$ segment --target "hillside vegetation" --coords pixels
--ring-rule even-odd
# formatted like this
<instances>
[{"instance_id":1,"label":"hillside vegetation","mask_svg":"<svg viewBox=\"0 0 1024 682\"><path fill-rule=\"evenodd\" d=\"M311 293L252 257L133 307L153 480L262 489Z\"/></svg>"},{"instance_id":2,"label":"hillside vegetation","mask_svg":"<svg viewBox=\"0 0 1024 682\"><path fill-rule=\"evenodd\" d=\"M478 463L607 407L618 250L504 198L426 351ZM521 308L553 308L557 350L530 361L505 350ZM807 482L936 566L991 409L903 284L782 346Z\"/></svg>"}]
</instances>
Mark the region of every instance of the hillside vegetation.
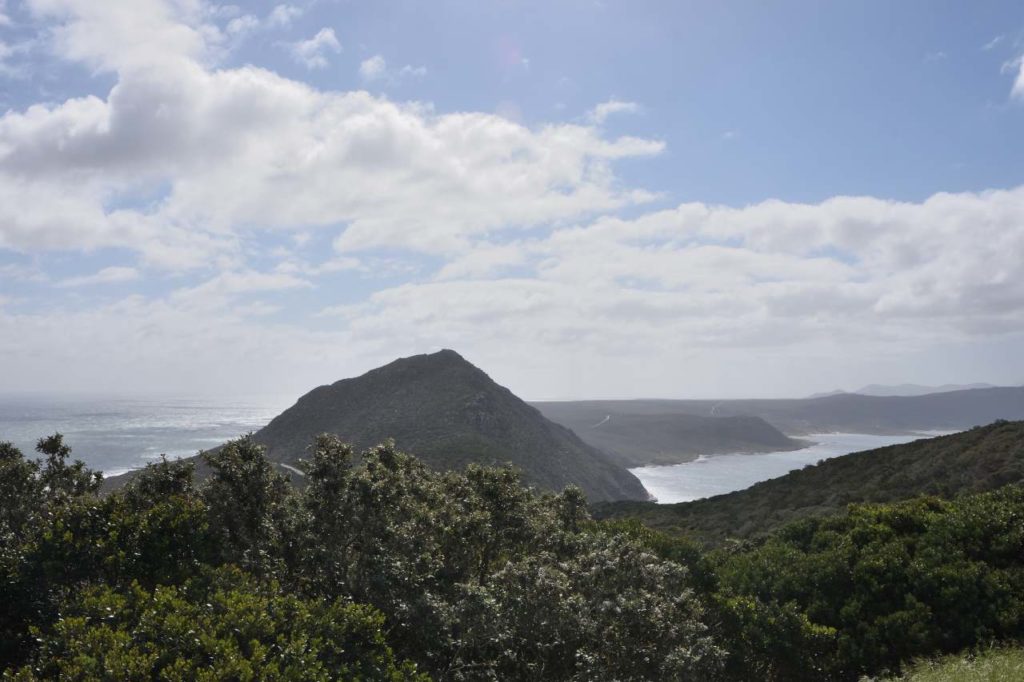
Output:
<instances>
[{"instance_id":1,"label":"hillside vegetation","mask_svg":"<svg viewBox=\"0 0 1024 682\"><path fill-rule=\"evenodd\" d=\"M884 670L898 671L902 663L939 652L956 652L993 641L1011 641L1024 635L1024 487L1008 486L993 492L967 495L948 501L928 496L890 505L853 505L842 515L808 519L785 526L759 544L717 552L711 561L718 594L730 607L728 612L757 651L747 654L751 660L770 658L774 665L765 676L749 670L747 679L769 679L772 673L785 680L851 678ZM750 633L761 628L761 636L751 639Z\"/></svg>"},{"instance_id":2,"label":"hillside vegetation","mask_svg":"<svg viewBox=\"0 0 1024 682\"><path fill-rule=\"evenodd\" d=\"M18 670L16 679L159 679L266 680L330 679L407 680L551 679L555 680L712 678L723 659L683 566L662 560L626 536L587 532L585 499L578 488L541 496L523 487L515 471L472 466L460 473L439 473L387 443L362 453L356 468L353 449L328 435L311 443L303 490L287 484L252 438L239 439L204 457L212 475L197 485L190 461L164 462L147 467L122 490L97 497L98 477L71 459L69 449L58 434L39 443L43 461L28 461L10 444L0 444L0 552L0 669Z\"/></svg>"},{"instance_id":3,"label":"hillside vegetation","mask_svg":"<svg viewBox=\"0 0 1024 682\"><path fill-rule=\"evenodd\" d=\"M660 534L634 521L592 522L579 489L541 494L523 487L514 471L471 466L462 472L436 472L387 443L362 453L357 467L353 450L332 436L318 436L309 450L303 489L286 484L251 437L234 441L204 457L211 476L197 484L190 461L154 463L114 494L97 496L99 477L71 459L69 448L58 434L39 441L40 460L29 460L7 443L0 446L0 668L8 679L327 680L704 680L715 682L830 680L853 682L863 675L897 673L905 662L1024 637L1024 488L1017 485L947 501L926 497L891 505L854 505L839 515L793 523L759 542L706 553L688 539Z\"/></svg>"},{"instance_id":4,"label":"hillside vegetation","mask_svg":"<svg viewBox=\"0 0 1024 682\"><path fill-rule=\"evenodd\" d=\"M713 543L729 537L746 538L761 535L793 520L840 511L851 503L896 501L922 494L928 494L948 498L960 493L992 490L1008 483L1024 482L1024 422L998 422L960 433L836 457L771 480L764 481L744 490L696 501L663 505L651 503L615 503L597 506L594 513L601 518L635 518L652 527L672 533L685 533Z\"/></svg>"}]
</instances>

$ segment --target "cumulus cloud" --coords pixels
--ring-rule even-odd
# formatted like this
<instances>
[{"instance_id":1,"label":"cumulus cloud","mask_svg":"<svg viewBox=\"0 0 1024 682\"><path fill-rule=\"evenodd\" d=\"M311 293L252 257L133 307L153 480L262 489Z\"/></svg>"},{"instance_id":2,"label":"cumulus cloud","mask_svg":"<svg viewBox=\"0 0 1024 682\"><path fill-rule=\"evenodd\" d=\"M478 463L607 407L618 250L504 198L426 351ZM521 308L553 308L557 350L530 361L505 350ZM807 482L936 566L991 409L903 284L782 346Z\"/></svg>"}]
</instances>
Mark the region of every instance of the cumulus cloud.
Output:
<instances>
[{"instance_id":1,"label":"cumulus cloud","mask_svg":"<svg viewBox=\"0 0 1024 682\"><path fill-rule=\"evenodd\" d=\"M231 19L226 26L227 33L232 36L243 36L256 30L261 27L261 21L253 15L247 14Z\"/></svg>"},{"instance_id":2,"label":"cumulus cloud","mask_svg":"<svg viewBox=\"0 0 1024 682\"><path fill-rule=\"evenodd\" d=\"M361 62L359 69L359 73L362 78L367 81L373 81L381 78L385 75L387 68L385 59L381 55L376 55Z\"/></svg>"},{"instance_id":3,"label":"cumulus cloud","mask_svg":"<svg viewBox=\"0 0 1024 682\"><path fill-rule=\"evenodd\" d=\"M619 158L659 154L662 142L628 137L609 139L593 127L564 124L528 128L492 114L470 112L438 115L425 105L396 103L364 92L324 92L255 67L211 70L200 61L205 48L192 28L165 28L147 16L137 30L153 38L134 47L117 42L129 29L102 23L104 3L82 3L80 22L70 0L46 5L65 7L54 47L66 58L119 68L118 81L106 97L87 96L0 115L0 245L17 249L124 247L138 251L150 265L192 267L215 258L237 245L237 228L296 230L329 225L341 230L335 246L344 252L394 244L443 252L464 248L472 235L551 224L647 201L653 195L620 185L611 166ZM155 187L164 194L139 207L131 197L153 193ZM159 57L141 45L163 44L174 57Z\"/></svg>"},{"instance_id":4,"label":"cumulus cloud","mask_svg":"<svg viewBox=\"0 0 1024 682\"><path fill-rule=\"evenodd\" d=\"M419 78L424 77L427 73L426 67L422 66L416 66L416 67L406 64L398 72L399 77L412 77Z\"/></svg>"},{"instance_id":5,"label":"cumulus cloud","mask_svg":"<svg viewBox=\"0 0 1024 682\"><path fill-rule=\"evenodd\" d=\"M276 6L262 19L252 14L240 14L236 11L232 13L224 28L227 38L231 39L236 45L250 35L258 31L279 29L289 27L295 19L305 13L302 9L293 5L281 4ZM329 43L329 37L320 40L328 40L328 43L315 44L319 34L311 40L290 44L294 57L296 50L306 49L307 54L300 56L304 59L315 59L317 55L308 53L318 47L323 54L326 49L332 47ZM238 9L233 6L222 6L216 9L221 13L229 9Z\"/></svg>"},{"instance_id":6,"label":"cumulus cloud","mask_svg":"<svg viewBox=\"0 0 1024 682\"><path fill-rule=\"evenodd\" d=\"M186 279L171 293L132 296L94 309L68 309L53 301L27 312L9 302L0 313L0 372L27 385L48 367L80 368L82 383L118 370L156 379L207 382L265 375L275 366L281 379L313 383L351 374L398 355L450 345L519 382L536 396L563 371L581 395L593 386L665 394L682 385L714 386L708 366L798 368L810 358L880 357L898 347L904 354L973 339L1013 337L1024 329L1024 280L1017 262L1024 251L1024 188L978 193L938 194L918 203L845 196L811 204L772 200L741 208L690 202L659 211L658 196L627 184L615 171L618 160L662 154L661 140L609 136L602 126L611 115L639 111L635 102L601 102L579 122L525 126L497 113L438 113L428 104L402 103L367 92L323 91L259 67L216 67L218 53L239 14L214 17L200 0L110 2L31 0L29 5L56 56L113 75L111 90L0 114L0 248L30 254L124 251L137 255L140 270L167 269ZM61 286L128 282L136 270L113 266ZM299 60L309 65L340 47L333 33L319 32ZM378 80L418 75L414 66L391 69L382 57L366 69ZM325 284L341 277L388 277L351 288ZM279 302L300 295L316 325ZM283 24L294 12L274 9L262 22ZM1016 96L1024 96L1020 61L1012 63ZM277 249L255 243L272 235Z\"/></svg>"},{"instance_id":7,"label":"cumulus cloud","mask_svg":"<svg viewBox=\"0 0 1024 682\"><path fill-rule=\"evenodd\" d=\"M453 335L474 346L543 344L570 354L575 347L664 358L680 347L698 349L855 344L865 351L892 343L939 343L1024 330L1024 280L1015 264L1024 249L1024 187L1009 191L935 195L920 203L885 201L867 197L840 197L813 205L770 201L740 209L691 203L629 219L606 217L582 226L557 229L544 238L500 245L483 244L444 265L434 282L410 283L375 293L365 304L341 309L358 334L384 335L407 319L427 341Z\"/></svg>"},{"instance_id":8,"label":"cumulus cloud","mask_svg":"<svg viewBox=\"0 0 1024 682\"><path fill-rule=\"evenodd\" d=\"M291 51L294 59L308 68L313 69L325 68L328 64L328 53L338 53L342 49L333 29L325 27L320 29L316 35L309 39L296 42L291 45Z\"/></svg>"},{"instance_id":9,"label":"cumulus cloud","mask_svg":"<svg viewBox=\"0 0 1024 682\"><path fill-rule=\"evenodd\" d=\"M597 105L587 113L586 117L588 121L594 124L603 124L611 115L622 113L637 113L640 109L639 104L632 102L612 99Z\"/></svg>"},{"instance_id":10,"label":"cumulus cloud","mask_svg":"<svg viewBox=\"0 0 1024 682\"><path fill-rule=\"evenodd\" d=\"M27 5L37 18L47 21L53 48L63 58L84 63L98 70L129 72L151 72L155 69L182 65L183 60L205 60L223 37L216 25L209 20L209 15L201 0L180 0L170 3L159 0L111 0L103 3L90 0L28 0Z\"/></svg>"},{"instance_id":11,"label":"cumulus cloud","mask_svg":"<svg viewBox=\"0 0 1024 682\"><path fill-rule=\"evenodd\" d=\"M426 75L427 69L422 66L415 67L407 64L396 71L389 68L383 56L375 55L361 62L359 69L359 76L366 82L386 82L393 83L406 77L421 78Z\"/></svg>"},{"instance_id":12,"label":"cumulus cloud","mask_svg":"<svg viewBox=\"0 0 1024 682\"><path fill-rule=\"evenodd\" d=\"M279 4L274 7L268 15L267 22L270 26L281 27L285 27L290 26L293 21L304 13L303 9L294 5L284 4Z\"/></svg>"}]
</instances>

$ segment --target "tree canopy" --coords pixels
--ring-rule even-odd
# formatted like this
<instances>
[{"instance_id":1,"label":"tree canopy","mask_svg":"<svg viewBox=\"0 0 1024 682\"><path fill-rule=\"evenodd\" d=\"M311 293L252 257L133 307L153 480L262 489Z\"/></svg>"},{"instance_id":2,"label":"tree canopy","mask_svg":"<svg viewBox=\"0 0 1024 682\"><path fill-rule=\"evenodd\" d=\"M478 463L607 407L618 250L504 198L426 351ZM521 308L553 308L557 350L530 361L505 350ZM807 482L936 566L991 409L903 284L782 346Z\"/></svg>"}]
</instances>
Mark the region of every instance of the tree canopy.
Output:
<instances>
[{"instance_id":1,"label":"tree canopy","mask_svg":"<svg viewBox=\"0 0 1024 682\"><path fill-rule=\"evenodd\" d=\"M858 680L860 676L896 672L910 660L1024 636L1024 489L1017 486L945 500L928 496L894 504L852 505L840 514L796 522L763 538L706 551L697 541L652 530L634 520L592 521L580 489L544 494L523 486L515 469L471 466L460 472L436 472L388 442L360 453L330 434L315 438L302 465L304 486L290 486L251 438L241 438L203 456L212 476L197 484L191 462L163 460L149 466L125 489L101 497L98 476L72 457L59 433L39 441L39 460L29 460L10 444L0 444L0 668L9 679L406 680Z\"/></svg>"}]
</instances>

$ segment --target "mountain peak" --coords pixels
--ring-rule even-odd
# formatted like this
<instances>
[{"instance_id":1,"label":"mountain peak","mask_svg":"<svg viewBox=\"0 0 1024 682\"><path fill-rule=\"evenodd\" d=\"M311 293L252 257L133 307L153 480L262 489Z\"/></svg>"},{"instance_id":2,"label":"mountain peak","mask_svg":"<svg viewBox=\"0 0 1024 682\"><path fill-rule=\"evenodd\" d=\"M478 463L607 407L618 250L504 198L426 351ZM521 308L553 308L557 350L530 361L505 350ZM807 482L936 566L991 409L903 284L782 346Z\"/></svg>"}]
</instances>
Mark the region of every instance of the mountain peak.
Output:
<instances>
[{"instance_id":1,"label":"mountain peak","mask_svg":"<svg viewBox=\"0 0 1024 682\"><path fill-rule=\"evenodd\" d=\"M471 364L455 350L445 348L435 352L413 355L397 359L390 364L405 362L445 362L449 363L453 362Z\"/></svg>"},{"instance_id":2,"label":"mountain peak","mask_svg":"<svg viewBox=\"0 0 1024 682\"><path fill-rule=\"evenodd\" d=\"M370 371L366 374L371 374L375 372L385 372L390 370L414 367L419 368L465 367L480 371L479 369L454 350L445 348L432 353L417 354L396 359L389 363Z\"/></svg>"},{"instance_id":3,"label":"mountain peak","mask_svg":"<svg viewBox=\"0 0 1024 682\"><path fill-rule=\"evenodd\" d=\"M400 448L417 456L435 469L458 469L472 462L486 465L511 463L520 469L526 482L557 491L572 483L581 487L592 500L643 499L647 496L639 480L607 455L580 440L571 430L552 422L451 349L402 358L354 378L346 379L312 390L255 435L257 441L267 446L269 458L289 464L306 455L306 449L317 433L334 433L360 450L392 437Z\"/></svg>"}]
</instances>

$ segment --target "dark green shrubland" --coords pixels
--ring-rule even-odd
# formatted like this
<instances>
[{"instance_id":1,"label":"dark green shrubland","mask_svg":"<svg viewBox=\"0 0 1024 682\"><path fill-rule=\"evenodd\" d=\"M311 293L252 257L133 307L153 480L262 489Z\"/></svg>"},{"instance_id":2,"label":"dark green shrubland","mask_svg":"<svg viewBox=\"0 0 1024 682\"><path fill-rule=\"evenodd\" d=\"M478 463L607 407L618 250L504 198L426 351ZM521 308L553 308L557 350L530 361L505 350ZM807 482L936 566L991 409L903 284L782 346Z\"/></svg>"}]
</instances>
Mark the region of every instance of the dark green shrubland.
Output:
<instances>
[{"instance_id":1,"label":"dark green shrubland","mask_svg":"<svg viewBox=\"0 0 1024 682\"><path fill-rule=\"evenodd\" d=\"M515 470L470 466L460 472L435 472L388 443L359 454L333 436L318 436L303 464L302 486L292 486L268 463L260 446L244 437L204 456L209 479L197 483L191 461L161 461L146 468L120 491L100 497L97 476L71 458L60 435L39 441L40 460L29 460L9 444L0 444L0 666L11 679L99 679L778 680L857 680L863 675L898 674L907 661L1019 639L1024 635L1024 489L1016 485L948 500L928 496L891 504L853 505L840 514L803 519L762 538L705 549L696 541L646 528L634 519L592 522L579 489L540 494L523 486Z\"/></svg>"},{"instance_id":2,"label":"dark green shrubland","mask_svg":"<svg viewBox=\"0 0 1024 682\"><path fill-rule=\"evenodd\" d=\"M301 489L288 485L248 437L204 455L210 478L197 485L192 463L162 461L146 468L124 490L98 497L96 476L70 458L59 436L46 440L47 460L31 462L9 445L2 446L4 546L0 571L4 596L2 667L19 679L409 679L419 676L455 680L500 679L711 679L719 674L724 655L706 623L706 613L686 568L625 534L593 531L581 493L572 488L559 495L537 494L524 487L514 470L470 466L463 472L437 473L387 443L355 457L351 449L332 436L320 436L311 447Z\"/></svg>"}]
</instances>

